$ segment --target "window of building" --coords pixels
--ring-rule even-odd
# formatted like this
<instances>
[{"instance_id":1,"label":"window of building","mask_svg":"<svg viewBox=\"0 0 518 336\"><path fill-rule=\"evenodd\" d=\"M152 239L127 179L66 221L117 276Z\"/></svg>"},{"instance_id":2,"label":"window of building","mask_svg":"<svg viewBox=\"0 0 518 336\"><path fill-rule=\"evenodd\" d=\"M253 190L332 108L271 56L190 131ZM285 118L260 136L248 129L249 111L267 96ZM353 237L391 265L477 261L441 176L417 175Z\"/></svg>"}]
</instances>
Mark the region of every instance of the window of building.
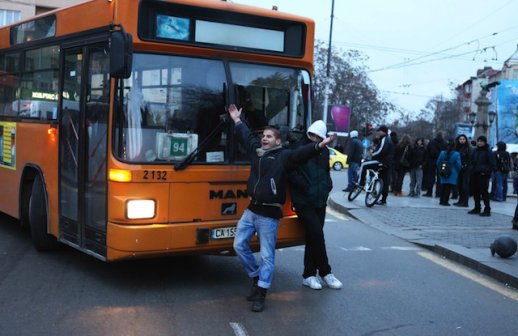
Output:
<instances>
[{"instance_id":1,"label":"window of building","mask_svg":"<svg viewBox=\"0 0 518 336\"><path fill-rule=\"evenodd\" d=\"M518 80L518 69L513 69L512 71L511 80Z\"/></svg>"},{"instance_id":2,"label":"window of building","mask_svg":"<svg viewBox=\"0 0 518 336\"><path fill-rule=\"evenodd\" d=\"M21 20L20 11L0 9L0 26L4 26L15 22Z\"/></svg>"}]
</instances>

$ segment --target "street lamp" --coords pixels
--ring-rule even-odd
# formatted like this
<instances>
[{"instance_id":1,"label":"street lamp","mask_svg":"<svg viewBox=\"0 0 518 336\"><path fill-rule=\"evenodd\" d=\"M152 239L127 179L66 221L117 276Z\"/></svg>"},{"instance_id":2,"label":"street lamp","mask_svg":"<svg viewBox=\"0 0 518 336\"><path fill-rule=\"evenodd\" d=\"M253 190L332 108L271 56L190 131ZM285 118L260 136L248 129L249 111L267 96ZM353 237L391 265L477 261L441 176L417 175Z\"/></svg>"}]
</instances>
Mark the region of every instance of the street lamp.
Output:
<instances>
[{"instance_id":1,"label":"street lamp","mask_svg":"<svg viewBox=\"0 0 518 336\"><path fill-rule=\"evenodd\" d=\"M491 126L495 120L496 116L497 115L495 111L490 111L488 112L489 122Z\"/></svg>"},{"instance_id":2,"label":"street lamp","mask_svg":"<svg viewBox=\"0 0 518 336\"><path fill-rule=\"evenodd\" d=\"M469 119L471 123L475 128L482 127L484 131L485 132L486 132L488 128L492 125L495 120L496 116L496 112L492 111L489 111L488 114L489 120L489 124L485 123L486 122L480 123L475 123L477 115L475 112L471 112L469 115Z\"/></svg>"}]
</instances>

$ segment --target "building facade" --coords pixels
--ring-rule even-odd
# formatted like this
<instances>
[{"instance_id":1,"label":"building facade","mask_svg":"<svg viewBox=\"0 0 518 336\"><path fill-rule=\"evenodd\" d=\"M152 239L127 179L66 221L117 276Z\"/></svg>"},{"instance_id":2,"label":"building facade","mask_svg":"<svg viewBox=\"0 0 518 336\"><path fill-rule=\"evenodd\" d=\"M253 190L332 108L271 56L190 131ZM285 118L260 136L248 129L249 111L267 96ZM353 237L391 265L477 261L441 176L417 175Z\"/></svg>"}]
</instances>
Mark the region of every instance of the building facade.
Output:
<instances>
[{"instance_id":1,"label":"building facade","mask_svg":"<svg viewBox=\"0 0 518 336\"><path fill-rule=\"evenodd\" d=\"M0 0L0 26L6 25L38 15L57 8L69 6L78 3L86 1L84 0Z\"/></svg>"},{"instance_id":2,"label":"building facade","mask_svg":"<svg viewBox=\"0 0 518 336\"><path fill-rule=\"evenodd\" d=\"M496 117L491 127L490 138L492 145L499 141L503 141L507 144L518 144L518 45L516 51L503 64L502 70L490 78L490 82L498 81L500 84L492 89L490 99L492 103L489 109L496 113Z\"/></svg>"},{"instance_id":3,"label":"building facade","mask_svg":"<svg viewBox=\"0 0 518 336\"><path fill-rule=\"evenodd\" d=\"M492 88L488 96L491 102L488 110L496 113L496 117L489 129L489 142L493 145L499 141L503 141L508 144L518 144L518 46L513 55L504 62L501 70L496 70L490 67L486 67L478 70L476 75L467 80L456 88L460 102L461 109L459 112L459 124L466 125L470 123L470 114L477 113L477 106L475 102L480 95L481 85L499 81L500 84Z\"/></svg>"}]
</instances>

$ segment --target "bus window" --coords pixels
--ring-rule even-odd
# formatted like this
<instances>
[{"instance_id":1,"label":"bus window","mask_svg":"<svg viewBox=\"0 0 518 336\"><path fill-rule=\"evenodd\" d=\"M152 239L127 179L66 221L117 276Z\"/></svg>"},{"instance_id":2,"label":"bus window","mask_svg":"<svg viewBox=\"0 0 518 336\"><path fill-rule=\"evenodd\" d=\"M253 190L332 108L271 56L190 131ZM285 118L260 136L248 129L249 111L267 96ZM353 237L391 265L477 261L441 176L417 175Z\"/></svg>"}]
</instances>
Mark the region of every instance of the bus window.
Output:
<instances>
[{"instance_id":1,"label":"bus window","mask_svg":"<svg viewBox=\"0 0 518 336\"><path fill-rule=\"evenodd\" d=\"M123 119L121 126L123 137L117 137L114 145L117 155L124 160L133 162L178 161L186 157L219 123L225 112L224 88L226 84L224 67L221 61L159 55L141 54L134 54L133 75L125 81ZM226 160L226 135L223 129L202 152L198 154L193 162L206 163L222 162ZM121 146L117 143L121 138L123 142Z\"/></svg>"},{"instance_id":2,"label":"bus window","mask_svg":"<svg viewBox=\"0 0 518 336\"><path fill-rule=\"evenodd\" d=\"M58 82L59 70L58 72L59 56L59 47L55 46L51 46L27 51L25 55L25 71L22 75L20 89L20 99L18 103L18 116L22 118L32 118L46 120L57 119Z\"/></svg>"},{"instance_id":3,"label":"bus window","mask_svg":"<svg viewBox=\"0 0 518 336\"><path fill-rule=\"evenodd\" d=\"M12 54L0 55L0 116L16 116L18 110L16 100L16 93L19 86L19 78L18 74L19 70L19 60L20 56L18 53Z\"/></svg>"},{"instance_id":4,"label":"bus window","mask_svg":"<svg viewBox=\"0 0 518 336\"><path fill-rule=\"evenodd\" d=\"M257 131L268 125L279 128L283 137L283 141L287 141L291 130L299 130L307 123L303 116L310 115L310 102L309 97L310 77L308 71L288 68L240 63L230 63L230 68L233 81L236 85L237 105L243 108L243 118L250 128Z\"/></svg>"}]
</instances>

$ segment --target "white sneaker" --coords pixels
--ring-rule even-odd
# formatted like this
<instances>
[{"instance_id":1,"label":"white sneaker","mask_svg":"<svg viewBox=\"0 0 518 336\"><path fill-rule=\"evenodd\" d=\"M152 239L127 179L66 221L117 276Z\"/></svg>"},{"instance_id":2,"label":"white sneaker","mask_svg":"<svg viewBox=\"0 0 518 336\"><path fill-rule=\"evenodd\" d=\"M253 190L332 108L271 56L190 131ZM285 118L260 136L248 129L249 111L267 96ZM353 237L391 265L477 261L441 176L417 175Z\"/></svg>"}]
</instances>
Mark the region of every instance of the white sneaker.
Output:
<instances>
[{"instance_id":1,"label":"white sneaker","mask_svg":"<svg viewBox=\"0 0 518 336\"><path fill-rule=\"evenodd\" d=\"M343 287L343 285L334 275L330 273L322 278L323 279L323 283L329 287L330 288L335 289L339 289Z\"/></svg>"},{"instance_id":2,"label":"white sneaker","mask_svg":"<svg viewBox=\"0 0 518 336\"><path fill-rule=\"evenodd\" d=\"M322 289L322 286L316 276L310 276L310 277L303 279L303 280L302 284L316 290L318 290Z\"/></svg>"}]
</instances>

